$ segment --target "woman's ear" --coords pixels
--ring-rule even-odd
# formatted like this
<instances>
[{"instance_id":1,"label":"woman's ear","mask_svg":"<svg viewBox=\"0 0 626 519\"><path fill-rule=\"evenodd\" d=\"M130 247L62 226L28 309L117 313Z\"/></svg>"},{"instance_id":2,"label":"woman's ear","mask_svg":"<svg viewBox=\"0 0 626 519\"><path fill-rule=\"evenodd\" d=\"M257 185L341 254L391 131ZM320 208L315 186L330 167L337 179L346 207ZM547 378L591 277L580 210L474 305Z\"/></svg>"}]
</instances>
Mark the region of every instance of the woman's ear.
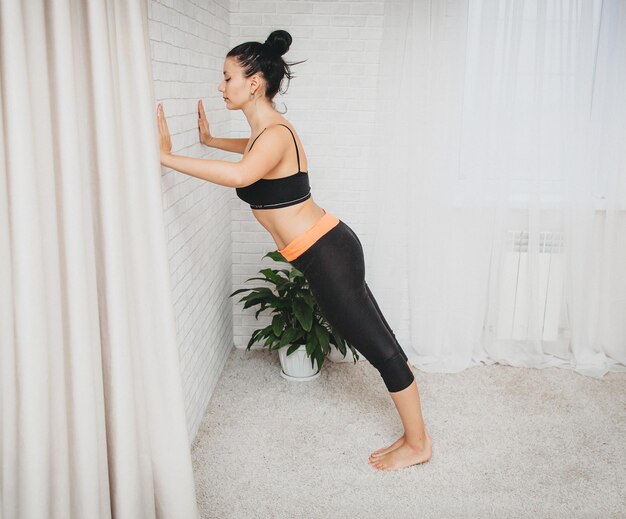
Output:
<instances>
[{"instance_id":1,"label":"woman's ear","mask_svg":"<svg viewBox=\"0 0 626 519\"><path fill-rule=\"evenodd\" d=\"M250 90L256 94L263 85L262 79L261 78L258 74L254 74L254 75L250 77Z\"/></svg>"}]
</instances>

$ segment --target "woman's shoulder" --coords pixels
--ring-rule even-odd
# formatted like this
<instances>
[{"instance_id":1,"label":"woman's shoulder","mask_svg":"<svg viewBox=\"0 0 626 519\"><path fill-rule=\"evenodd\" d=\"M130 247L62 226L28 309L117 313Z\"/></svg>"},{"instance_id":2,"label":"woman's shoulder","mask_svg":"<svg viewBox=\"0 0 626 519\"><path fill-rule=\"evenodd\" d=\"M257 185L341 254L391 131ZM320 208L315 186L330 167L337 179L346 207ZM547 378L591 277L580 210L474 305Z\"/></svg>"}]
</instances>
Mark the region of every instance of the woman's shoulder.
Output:
<instances>
[{"instance_id":1,"label":"woman's shoulder","mask_svg":"<svg viewBox=\"0 0 626 519\"><path fill-rule=\"evenodd\" d=\"M297 132L293 125L288 121L283 119L284 120L270 122L266 125L261 133L265 133L270 132L275 135L280 137L281 134L285 134L285 137L289 137L288 141L292 142L292 136L297 135Z\"/></svg>"},{"instance_id":2,"label":"woman's shoulder","mask_svg":"<svg viewBox=\"0 0 626 519\"><path fill-rule=\"evenodd\" d=\"M244 156L248 153L257 142L258 139L260 142L267 140L268 144L263 145L275 146L277 140L281 142L283 141L287 142L287 137L289 137L289 142L292 142L291 136L296 134L295 130L288 121L284 120L276 121L269 121L264 125L262 130L253 139L252 136L248 139L249 145L245 151ZM264 134L272 135L268 139L259 139ZM290 136L285 127L289 128Z\"/></svg>"},{"instance_id":3,"label":"woman's shoulder","mask_svg":"<svg viewBox=\"0 0 626 519\"><path fill-rule=\"evenodd\" d=\"M271 122L266 126L267 128L275 126L286 126L290 128L291 130L295 131L295 129L291 122L283 118L282 119L273 121Z\"/></svg>"}]
</instances>

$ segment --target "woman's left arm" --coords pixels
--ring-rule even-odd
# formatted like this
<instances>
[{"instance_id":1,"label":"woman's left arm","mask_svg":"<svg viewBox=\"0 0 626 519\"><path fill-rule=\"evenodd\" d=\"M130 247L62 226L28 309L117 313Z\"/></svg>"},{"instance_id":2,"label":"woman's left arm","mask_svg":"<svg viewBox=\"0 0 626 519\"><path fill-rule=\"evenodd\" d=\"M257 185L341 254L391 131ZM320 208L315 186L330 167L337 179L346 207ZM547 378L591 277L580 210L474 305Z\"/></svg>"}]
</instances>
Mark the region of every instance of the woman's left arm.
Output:
<instances>
[{"instance_id":1,"label":"woman's left arm","mask_svg":"<svg viewBox=\"0 0 626 519\"><path fill-rule=\"evenodd\" d=\"M229 161L203 159L171 154L171 139L161 104L159 104L157 112L158 125L160 134L160 161L162 165L192 176L224 186L238 188L247 186L266 175L270 171L279 163L285 147L284 142L272 127L264 133L268 134L261 146L254 147L254 152L250 152L239 162L234 163Z\"/></svg>"}]
</instances>

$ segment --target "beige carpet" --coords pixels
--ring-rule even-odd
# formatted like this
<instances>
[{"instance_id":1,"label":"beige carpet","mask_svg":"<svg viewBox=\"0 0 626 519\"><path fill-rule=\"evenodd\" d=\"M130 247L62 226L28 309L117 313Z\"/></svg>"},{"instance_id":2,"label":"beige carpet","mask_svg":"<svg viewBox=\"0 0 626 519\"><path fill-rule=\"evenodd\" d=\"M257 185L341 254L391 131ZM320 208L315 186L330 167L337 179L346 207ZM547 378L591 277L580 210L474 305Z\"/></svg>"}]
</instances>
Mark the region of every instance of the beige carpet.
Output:
<instances>
[{"instance_id":1,"label":"beige carpet","mask_svg":"<svg viewBox=\"0 0 626 519\"><path fill-rule=\"evenodd\" d=\"M322 518L326 519L485 518L626 518L626 373L609 373L602 379L592 379L568 370L552 368L537 370L498 365L474 367L457 374L433 374L415 370L426 425L433 440L433 457L429 462L393 472L378 472L366 462L370 452L394 442L402 433L401 421L377 371L364 359L355 364L326 362L318 379L310 382L290 382L279 376L280 366L277 352L233 349L203 420L192 451L199 505L203 518Z\"/></svg>"}]
</instances>

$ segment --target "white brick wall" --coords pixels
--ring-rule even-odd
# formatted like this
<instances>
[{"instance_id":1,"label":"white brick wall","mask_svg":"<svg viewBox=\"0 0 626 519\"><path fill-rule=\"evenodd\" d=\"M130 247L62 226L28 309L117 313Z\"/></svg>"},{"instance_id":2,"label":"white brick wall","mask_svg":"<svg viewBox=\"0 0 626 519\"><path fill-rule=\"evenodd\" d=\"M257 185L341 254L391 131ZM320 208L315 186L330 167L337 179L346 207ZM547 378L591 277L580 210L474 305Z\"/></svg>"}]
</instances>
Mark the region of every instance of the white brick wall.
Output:
<instances>
[{"instance_id":1,"label":"white brick wall","mask_svg":"<svg viewBox=\"0 0 626 519\"><path fill-rule=\"evenodd\" d=\"M292 68L294 76L285 95L278 95L275 100L278 110L283 111L285 102L289 111L284 115L295 127L307 153L313 197L317 203L350 225L360 237L365 247L368 241L365 208L365 185L361 180L367 164L367 149L375 119L374 104L376 95L379 52L383 23L384 1L307 1L279 0L273 1L231 0L231 47L248 40L263 41L273 29L285 29L294 37L290 50L284 57L288 62L308 60ZM259 261L265 253L277 248L270 236L253 217L248 206L235 197L232 204L233 289L256 286L256 282L244 283L245 279L253 276L263 267L276 265L270 260ZM254 318L255 309L242 310L243 305L233 298L234 339L236 347L244 348L254 330L270 322L269 317ZM249 136L249 127L242 114L237 114L233 127L239 136Z\"/></svg>"},{"instance_id":2,"label":"white brick wall","mask_svg":"<svg viewBox=\"0 0 626 519\"><path fill-rule=\"evenodd\" d=\"M232 303L228 296L232 290L231 268L232 256L230 224L233 190L212 184L172 170L163 169L163 200L173 293L190 444L195 437L204 412L233 344ZM233 154L211 149L199 144L197 126L197 100L202 99L212 131L219 135L229 136L231 116L223 109L223 102L215 87L221 81L223 58L229 49L230 35L228 0L194 2L187 0L148 1L150 39L156 100L163 104L172 138L173 151L185 155L233 161Z\"/></svg>"},{"instance_id":3,"label":"white brick wall","mask_svg":"<svg viewBox=\"0 0 626 519\"><path fill-rule=\"evenodd\" d=\"M365 208L366 187L361 180L367 164L367 148L375 119L374 104L376 94L379 50L385 1L219 0L148 0L149 22L156 99L163 103L175 152L192 156L236 161L241 156L207 148L198 143L196 104L202 98L213 134L226 137L248 137L251 133L242 112L228 112L216 87L222 78L222 63L228 50L243 41L263 41L273 29L287 29L294 39L286 61L308 60L293 67L294 77L286 94L276 96L278 110L288 109L285 117L293 123L306 149L314 200L354 228L366 247L368 241ZM166 219L172 281L190 443L194 437L233 343L243 349L253 331L269 319L254 320L254 310L242 311L242 304L227 296L237 288L244 287L244 280L274 262L261 256L276 247L269 234L256 222L248 206L236 197L233 189L217 186L171 170L163 170L163 203Z\"/></svg>"}]
</instances>

